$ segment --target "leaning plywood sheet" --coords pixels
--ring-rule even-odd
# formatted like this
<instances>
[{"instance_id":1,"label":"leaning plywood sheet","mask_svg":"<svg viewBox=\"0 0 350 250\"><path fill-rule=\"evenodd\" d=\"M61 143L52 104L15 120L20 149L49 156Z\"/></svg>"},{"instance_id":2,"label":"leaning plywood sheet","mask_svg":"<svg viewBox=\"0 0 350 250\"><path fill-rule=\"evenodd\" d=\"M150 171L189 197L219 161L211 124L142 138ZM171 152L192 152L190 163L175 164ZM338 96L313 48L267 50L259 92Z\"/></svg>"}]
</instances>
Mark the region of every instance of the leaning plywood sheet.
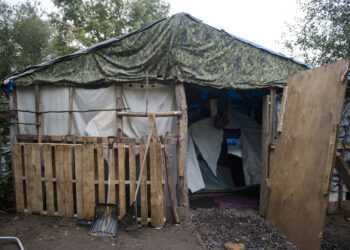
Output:
<instances>
[{"instance_id":1,"label":"leaning plywood sheet","mask_svg":"<svg viewBox=\"0 0 350 250\"><path fill-rule=\"evenodd\" d=\"M277 141L273 159L270 164L271 171L269 180L271 189L267 213L267 220L276 226L278 230L301 249L319 249L322 241L322 234L328 200L329 181L334 161L334 154L337 131L343 105L350 59L350 58L300 73L291 76L288 82L288 99L286 103L282 129Z\"/></svg>"}]
</instances>

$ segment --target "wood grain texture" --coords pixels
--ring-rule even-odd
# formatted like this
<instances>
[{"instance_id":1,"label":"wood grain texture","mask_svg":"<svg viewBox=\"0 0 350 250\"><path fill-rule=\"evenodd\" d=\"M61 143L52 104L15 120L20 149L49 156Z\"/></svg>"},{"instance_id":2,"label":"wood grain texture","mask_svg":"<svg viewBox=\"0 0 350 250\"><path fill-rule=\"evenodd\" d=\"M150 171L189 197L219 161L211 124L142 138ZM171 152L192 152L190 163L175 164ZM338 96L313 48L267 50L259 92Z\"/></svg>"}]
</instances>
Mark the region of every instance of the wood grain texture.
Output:
<instances>
[{"instance_id":1,"label":"wood grain texture","mask_svg":"<svg viewBox=\"0 0 350 250\"><path fill-rule=\"evenodd\" d=\"M270 140L270 112L269 107L270 109L269 100L271 96L267 95L263 97L262 126L262 141L261 164L261 176L260 191L260 195L259 212L261 216L266 217L268 202L268 198L270 190L267 184L268 175L269 169L269 162Z\"/></svg>"},{"instance_id":2,"label":"wood grain texture","mask_svg":"<svg viewBox=\"0 0 350 250\"><path fill-rule=\"evenodd\" d=\"M44 161L45 182L46 196L46 207L48 215L54 215L55 210L54 203L53 179L53 175L52 156L52 147L48 145L44 145L43 147Z\"/></svg>"},{"instance_id":3,"label":"wood grain texture","mask_svg":"<svg viewBox=\"0 0 350 250\"><path fill-rule=\"evenodd\" d=\"M119 217L121 220L124 216L126 211L126 204L125 185L125 154L124 145L122 144L118 144L118 178L119 184L118 182L119 188Z\"/></svg>"},{"instance_id":4,"label":"wood grain texture","mask_svg":"<svg viewBox=\"0 0 350 250\"><path fill-rule=\"evenodd\" d=\"M136 174L135 155L135 144L131 143L130 145L129 143L129 178L130 184L129 183L130 204L128 205L132 205L135 194L136 188Z\"/></svg>"},{"instance_id":5,"label":"wood grain texture","mask_svg":"<svg viewBox=\"0 0 350 250\"><path fill-rule=\"evenodd\" d=\"M55 160L56 180L56 185L57 203L57 207L58 215L64 217L66 212L65 199L65 187L64 166L63 149L62 145L57 145L54 147L55 153Z\"/></svg>"},{"instance_id":6,"label":"wood grain texture","mask_svg":"<svg viewBox=\"0 0 350 250\"><path fill-rule=\"evenodd\" d=\"M83 167L84 169L83 163L84 165L83 156L83 147L84 146L80 145L74 147L75 163L75 167L76 187L76 200L77 214L77 218L83 218L84 216L84 198L83 200L84 194L84 184Z\"/></svg>"},{"instance_id":7,"label":"wood grain texture","mask_svg":"<svg viewBox=\"0 0 350 250\"><path fill-rule=\"evenodd\" d=\"M98 202L101 203L105 203L105 193L104 174L104 152L103 145L100 145L97 149L97 165L98 171L97 169L98 175Z\"/></svg>"},{"instance_id":8,"label":"wood grain texture","mask_svg":"<svg viewBox=\"0 0 350 250\"><path fill-rule=\"evenodd\" d=\"M274 154L271 162L270 181L271 190L267 212L267 220L271 223L300 249L320 249L323 229L328 201L329 179L332 171L337 130L341 115L344 99L350 58L293 75L288 81L288 99L285 106L284 120L282 130L277 140Z\"/></svg>"},{"instance_id":9,"label":"wood grain texture","mask_svg":"<svg viewBox=\"0 0 350 250\"><path fill-rule=\"evenodd\" d=\"M83 163L82 167L83 177L83 196L84 210L83 217L86 218L93 218L94 213L95 201L95 195L94 172L94 159L93 161L94 153L94 149L93 145L89 144L86 144L82 146L82 157Z\"/></svg>"},{"instance_id":10,"label":"wood grain texture","mask_svg":"<svg viewBox=\"0 0 350 250\"><path fill-rule=\"evenodd\" d=\"M22 158L21 145L15 143L12 150L13 154L12 156L14 180L15 187L16 201L16 208L17 212L23 212L24 210L24 198L23 181L22 176L23 178L22 162Z\"/></svg>"},{"instance_id":11,"label":"wood grain texture","mask_svg":"<svg viewBox=\"0 0 350 250\"><path fill-rule=\"evenodd\" d=\"M65 207L65 216L68 217L73 217L74 215L73 191L73 185L72 178L73 180L72 173L72 149L69 145L65 145L62 147L63 151L63 157L64 183L64 187Z\"/></svg>"},{"instance_id":12,"label":"wood grain texture","mask_svg":"<svg viewBox=\"0 0 350 250\"><path fill-rule=\"evenodd\" d=\"M145 165L142 172L140 188L140 195L141 199L140 203L141 207L141 224L143 225L147 225L148 223L147 219L148 215L148 211L147 190L147 182L146 184L147 178L147 161L146 159ZM140 166L142 163L142 159L144 158L145 154L145 147L144 145L140 148L140 152L139 156L140 160Z\"/></svg>"}]
</instances>

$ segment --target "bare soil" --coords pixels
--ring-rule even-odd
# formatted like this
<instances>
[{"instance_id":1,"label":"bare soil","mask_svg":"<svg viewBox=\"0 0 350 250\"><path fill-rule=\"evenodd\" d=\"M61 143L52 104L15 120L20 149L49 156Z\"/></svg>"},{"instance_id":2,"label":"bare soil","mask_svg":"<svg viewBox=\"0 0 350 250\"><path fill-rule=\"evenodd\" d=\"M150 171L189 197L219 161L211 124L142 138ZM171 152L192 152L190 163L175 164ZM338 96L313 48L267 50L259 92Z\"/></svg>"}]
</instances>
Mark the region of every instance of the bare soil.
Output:
<instances>
[{"instance_id":1,"label":"bare soil","mask_svg":"<svg viewBox=\"0 0 350 250\"><path fill-rule=\"evenodd\" d=\"M74 249L93 249L95 250L104 249L175 249L193 250L206 249L201 244L200 238L196 230L191 223L177 226L167 224L162 230L157 230L150 227L144 227L137 233L130 233L121 227L118 230L116 238L96 237L88 235L88 228L76 226L74 219L64 219L57 217L53 217L29 214L9 214L0 216L0 236L14 236L19 238L26 249L63 249L67 250ZM7 241L0 241L0 249L18 249L16 243L10 243Z\"/></svg>"},{"instance_id":2,"label":"bare soil","mask_svg":"<svg viewBox=\"0 0 350 250\"><path fill-rule=\"evenodd\" d=\"M88 235L88 228L76 226L75 221L71 219L30 214L0 214L0 236L14 236L19 238L26 249L92 249L96 250L101 249L179 249L183 250L192 249L196 250L203 249L225 249L225 243L232 243L238 246L244 245L245 249L298 249L262 218L258 214L256 209L222 209L215 207L213 208L201 208L191 209L190 219L187 223L178 226L167 224L160 230L149 227L142 227L138 233L127 232L123 226L119 226L116 238L93 237ZM350 213L338 215L328 216L323 236L322 249L350 249ZM15 243L0 241L0 249L18 249Z\"/></svg>"}]
</instances>

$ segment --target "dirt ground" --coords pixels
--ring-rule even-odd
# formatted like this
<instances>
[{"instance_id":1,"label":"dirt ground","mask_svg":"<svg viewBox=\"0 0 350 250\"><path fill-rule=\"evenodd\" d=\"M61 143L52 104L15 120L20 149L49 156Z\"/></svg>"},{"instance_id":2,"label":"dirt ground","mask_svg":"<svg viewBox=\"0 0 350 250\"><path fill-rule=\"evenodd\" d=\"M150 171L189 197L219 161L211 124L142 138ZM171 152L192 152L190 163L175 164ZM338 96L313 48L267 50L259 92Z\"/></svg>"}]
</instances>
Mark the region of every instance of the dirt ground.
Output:
<instances>
[{"instance_id":1,"label":"dirt ground","mask_svg":"<svg viewBox=\"0 0 350 250\"><path fill-rule=\"evenodd\" d=\"M186 224L177 226L167 224L163 229L159 230L144 226L139 233L128 233L123 226L119 226L116 238L109 238L89 236L87 228L76 226L74 219L67 219L29 214L0 214L0 236L14 236L19 237L26 249L92 249L96 250L101 249L194 249L213 249L217 250L224 249L225 243L233 243L238 248L244 246L244 249L298 249L257 214L257 210L251 209L222 209L216 207L212 208L201 208L191 209L190 220ZM350 249L350 228L349 213L335 216L328 216L324 234L322 249ZM18 249L16 244L0 241L0 249Z\"/></svg>"},{"instance_id":2,"label":"dirt ground","mask_svg":"<svg viewBox=\"0 0 350 250\"><path fill-rule=\"evenodd\" d=\"M23 245L27 250L38 249L63 249L67 250L74 249L92 249L96 250L103 249L175 249L193 250L206 249L200 246L200 238L196 230L191 223L177 226L173 225L166 225L163 230L158 230L147 227L143 227L139 233L129 233L124 229L119 227L116 238L95 237L88 235L88 228L76 226L74 220L55 217L44 216L28 214L9 214L0 216L0 236L14 236L20 238ZM17 250L16 244L5 243L5 241L0 241L0 249Z\"/></svg>"}]
</instances>

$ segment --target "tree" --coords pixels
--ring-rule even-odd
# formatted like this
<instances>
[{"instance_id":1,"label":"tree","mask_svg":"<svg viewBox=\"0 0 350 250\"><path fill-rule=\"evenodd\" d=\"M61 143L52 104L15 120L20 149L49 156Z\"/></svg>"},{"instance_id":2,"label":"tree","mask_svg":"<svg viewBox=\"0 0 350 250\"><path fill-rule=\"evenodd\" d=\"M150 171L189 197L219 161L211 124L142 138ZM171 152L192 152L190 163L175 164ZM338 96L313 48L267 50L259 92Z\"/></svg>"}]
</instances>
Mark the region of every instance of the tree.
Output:
<instances>
[{"instance_id":1,"label":"tree","mask_svg":"<svg viewBox=\"0 0 350 250\"><path fill-rule=\"evenodd\" d=\"M1 55L0 66L0 80L15 70L16 70L40 63L48 57L48 48L50 36L50 27L48 22L42 19L41 15L43 14L38 8L38 4L34 2L34 4L27 2L23 4L11 6L4 1L0 0L0 51Z\"/></svg>"},{"instance_id":2,"label":"tree","mask_svg":"<svg viewBox=\"0 0 350 250\"><path fill-rule=\"evenodd\" d=\"M350 56L350 0L309 0L302 2L298 0L299 5L305 16L302 18L297 19L297 25L288 25L289 29L289 33L293 38L285 40L285 47L291 52L293 56L304 58L305 62L315 66L328 63L336 60Z\"/></svg>"},{"instance_id":3,"label":"tree","mask_svg":"<svg viewBox=\"0 0 350 250\"><path fill-rule=\"evenodd\" d=\"M119 36L134 29L139 28L161 18L166 17L169 12L169 5L162 0L72 0L53 0L59 12L50 14L51 24L55 28L53 41L53 45L56 51L57 55L62 55L69 51L73 51L79 48L87 47L111 38Z\"/></svg>"}]
</instances>

